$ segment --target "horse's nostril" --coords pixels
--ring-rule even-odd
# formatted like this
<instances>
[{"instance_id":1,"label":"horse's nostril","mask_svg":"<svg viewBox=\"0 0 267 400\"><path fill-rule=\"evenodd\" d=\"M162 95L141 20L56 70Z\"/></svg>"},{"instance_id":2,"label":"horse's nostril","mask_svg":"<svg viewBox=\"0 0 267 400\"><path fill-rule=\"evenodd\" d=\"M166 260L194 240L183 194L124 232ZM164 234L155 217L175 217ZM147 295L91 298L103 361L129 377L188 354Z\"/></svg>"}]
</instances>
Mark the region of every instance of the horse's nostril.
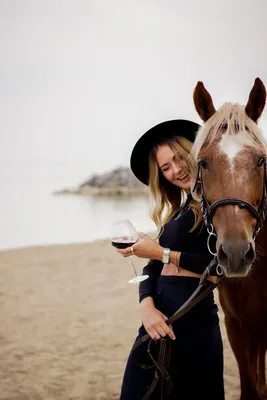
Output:
<instances>
[{"instance_id":1,"label":"horse's nostril","mask_svg":"<svg viewBox=\"0 0 267 400\"><path fill-rule=\"evenodd\" d=\"M255 252L253 248L252 243L249 243L248 249L245 254L245 258L246 262L250 265L254 260L255 256Z\"/></svg>"},{"instance_id":2,"label":"horse's nostril","mask_svg":"<svg viewBox=\"0 0 267 400\"><path fill-rule=\"evenodd\" d=\"M226 253L223 248L223 245L221 245L219 246L218 255L218 259L220 263L220 264L225 266L228 265L228 257Z\"/></svg>"}]
</instances>

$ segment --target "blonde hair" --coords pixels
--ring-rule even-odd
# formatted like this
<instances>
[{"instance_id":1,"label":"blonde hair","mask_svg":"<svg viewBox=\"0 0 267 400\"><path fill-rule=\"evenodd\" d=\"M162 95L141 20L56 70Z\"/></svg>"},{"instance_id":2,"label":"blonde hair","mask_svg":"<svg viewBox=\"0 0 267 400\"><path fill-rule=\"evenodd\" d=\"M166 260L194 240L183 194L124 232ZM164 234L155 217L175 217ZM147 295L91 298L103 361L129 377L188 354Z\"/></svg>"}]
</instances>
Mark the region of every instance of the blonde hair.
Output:
<instances>
[{"instance_id":1,"label":"blonde hair","mask_svg":"<svg viewBox=\"0 0 267 400\"><path fill-rule=\"evenodd\" d=\"M159 231L163 225L170 221L183 205L187 196L185 191L177 186L169 182L164 176L158 166L156 158L156 154L159 147L164 144L169 146L172 150L177 158L186 160L189 164L190 160L189 157L193 143L187 139L181 136L176 136L171 138L163 139L152 148L149 158L149 186L153 201L151 216ZM190 206L195 216L195 223L192 229L193 230L199 225L202 220L202 215L200 209L200 204L195 200L191 200Z\"/></svg>"}]
</instances>

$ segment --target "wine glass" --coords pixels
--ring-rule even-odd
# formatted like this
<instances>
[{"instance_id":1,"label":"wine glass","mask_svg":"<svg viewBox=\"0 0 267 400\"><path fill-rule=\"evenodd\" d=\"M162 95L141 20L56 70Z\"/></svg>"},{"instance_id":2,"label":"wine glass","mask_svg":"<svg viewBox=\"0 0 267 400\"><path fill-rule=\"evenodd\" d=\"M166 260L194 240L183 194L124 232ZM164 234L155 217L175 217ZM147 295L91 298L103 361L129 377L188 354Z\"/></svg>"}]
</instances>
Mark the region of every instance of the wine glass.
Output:
<instances>
[{"instance_id":1,"label":"wine glass","mask_svg":"<svg viewBox=\"0 0 267 400\"><path fill-rule=\"evenodd\" d=\"M111 231L111 242L112 246L120 249L124 249L128 247L132 246L139 240L139 236L135 228L132 224L128 219L124 219L113 223ZM150 276L146 275L138 275L135 268L132 256L130 256L130 260L135 274L135 277L128 282L131 283L139 283L145 280Z\"/></svg>"}]
</instances>

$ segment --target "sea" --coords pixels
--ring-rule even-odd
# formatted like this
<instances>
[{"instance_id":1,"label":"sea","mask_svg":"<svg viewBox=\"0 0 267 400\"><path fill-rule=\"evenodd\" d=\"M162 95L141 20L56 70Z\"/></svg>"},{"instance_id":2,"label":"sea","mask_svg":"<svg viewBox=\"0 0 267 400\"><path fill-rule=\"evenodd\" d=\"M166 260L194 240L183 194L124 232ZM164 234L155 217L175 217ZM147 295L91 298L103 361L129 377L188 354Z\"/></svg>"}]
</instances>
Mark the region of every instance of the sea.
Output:
<instances>
[{"instance_id":1,"label":"sea","mask_svg":"<svg viewBox=\"0 0 267 400\"><path fill-rule=\"evenodd\" d=\"M56 195L52 192L65 188L73 188L83 181L85 177L90 176L83 165L60 164L16 162L12 161L0 164L0 185L1 189L0 202L0 249L2 250L33 246L56 244L93 242L98 239L110 239L111 227L112 223L124 219L129 219L138 231L147 232L155 231L155 225L151 220L149 214L150 203L148 197L116 197L69 195Z\"/></svg>"}]
</instances>

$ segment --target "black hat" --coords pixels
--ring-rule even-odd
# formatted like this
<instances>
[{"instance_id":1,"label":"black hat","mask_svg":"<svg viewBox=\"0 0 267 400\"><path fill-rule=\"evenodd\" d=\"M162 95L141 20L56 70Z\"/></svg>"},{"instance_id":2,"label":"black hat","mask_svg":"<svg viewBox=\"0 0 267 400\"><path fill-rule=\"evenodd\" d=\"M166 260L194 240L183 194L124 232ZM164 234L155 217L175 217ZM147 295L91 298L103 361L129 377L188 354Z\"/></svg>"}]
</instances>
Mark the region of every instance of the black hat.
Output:
<instances>
[{"instance_id":1,"label":"black hat","mask_svg":"<svg viewBox=\"0 0 267 400\"><path fill-rule=\"evenodd\" d=\"M149 177L149 156L150 152L155 144L159 143L161 140L177 136L181 136L193 142L194 142L197 131L200 127L197 123L187 120L181 119L176 120L172 120L163 122L153 127L143 134L139 140L138 140L133 149L130 160L130 164L132 171L137 178L144 184L148 185Z\"/></svg>"}]
</instances>

